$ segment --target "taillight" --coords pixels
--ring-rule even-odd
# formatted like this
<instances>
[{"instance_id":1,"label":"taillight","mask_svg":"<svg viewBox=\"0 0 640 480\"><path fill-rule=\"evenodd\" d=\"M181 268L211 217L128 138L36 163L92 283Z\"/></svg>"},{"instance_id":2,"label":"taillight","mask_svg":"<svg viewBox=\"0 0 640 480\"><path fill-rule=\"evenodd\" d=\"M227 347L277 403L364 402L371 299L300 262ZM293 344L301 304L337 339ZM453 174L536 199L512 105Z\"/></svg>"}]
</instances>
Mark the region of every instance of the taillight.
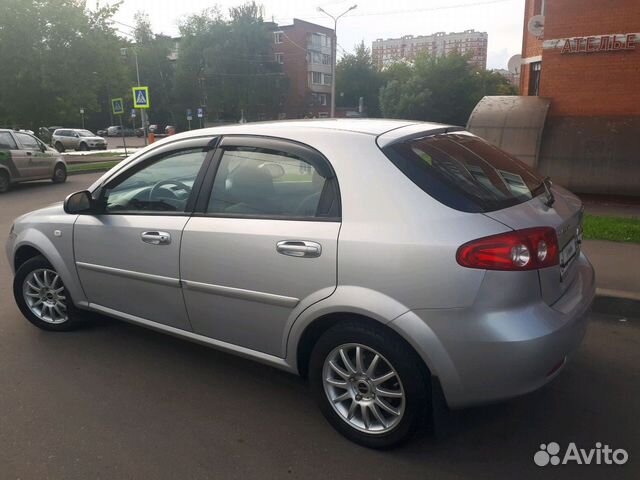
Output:
<instances>
[{"instance_id":1,"label":"taillight","mask_svg":"<svg viewBox=\"0 0 640 480\"><path fill-rule=\"evenodd\" d=\"M537 269L557 265L559 261L559 256L557 236L555 230L549 227L536 227L485 237L466 243L459 248L456 255L457 262L463 267L491 270L516 271Z\"/></svg>"}]
</instances>

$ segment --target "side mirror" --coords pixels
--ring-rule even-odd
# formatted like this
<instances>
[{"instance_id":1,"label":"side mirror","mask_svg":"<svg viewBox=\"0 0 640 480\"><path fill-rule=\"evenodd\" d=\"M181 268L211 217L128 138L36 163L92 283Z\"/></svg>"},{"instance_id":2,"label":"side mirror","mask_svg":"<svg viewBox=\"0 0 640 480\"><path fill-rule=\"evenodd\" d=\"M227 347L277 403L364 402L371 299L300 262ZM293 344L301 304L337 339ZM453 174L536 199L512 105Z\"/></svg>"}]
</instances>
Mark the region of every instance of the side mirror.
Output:
<instances>
[{"instance_id":1,"label":"side mirror","mask_svg":"<svg viewBox=\"0 0 640 480\"><path fill-rule=\"evenodd\" d=\"M96 203L93 199L89 191L87 190L73 193L66 197L64 204L64 211L69 214L88 214L97 213Z\"/></svg>"}]
</instances>

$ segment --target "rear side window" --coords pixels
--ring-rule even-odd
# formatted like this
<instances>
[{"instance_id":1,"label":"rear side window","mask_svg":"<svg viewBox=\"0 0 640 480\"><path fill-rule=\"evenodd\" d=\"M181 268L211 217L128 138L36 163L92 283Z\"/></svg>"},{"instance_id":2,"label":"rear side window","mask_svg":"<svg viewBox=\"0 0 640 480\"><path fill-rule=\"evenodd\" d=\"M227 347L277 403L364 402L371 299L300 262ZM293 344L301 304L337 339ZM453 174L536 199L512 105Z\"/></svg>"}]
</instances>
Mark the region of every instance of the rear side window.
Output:
<instances>
[{"instance_id":1,"label":"rear side window","mask_svg":"<svg viewBox=\"0 0 640 480\"><path fill-rule=\"evenodd\" d=\"M17 149L17 146L10 133L6 132L0 132L0 149L15 150Z\"/></svg>"},{"instance_id":2,"label":"rear side window","mask_svg":"<svg viewBox=\"0 0 640 480\"><path fill-rule=\"evenodd\" d=\"M207 212L213 214L276 218L310 218L331 216L332 196L331 181L323 177L311 164L293 154L274 150L252 147L231 147L224 150L216 176Z\"/></svg>"},{"instance_id":3,"label":"rear side window","mask_svg":"<svg viewBox=\"0 0 640 480\"><path fill-rule=\"evenodd\" d=\"M486 212L498 210L525 202L544 192L543 180L529 167L518 159L477 137L466 134L453 134L449 133L424 137L388 146L383 149L388 158L412 181L424 191L440 202L452 208L467 212Z\"/></svg>"}]
</instances>

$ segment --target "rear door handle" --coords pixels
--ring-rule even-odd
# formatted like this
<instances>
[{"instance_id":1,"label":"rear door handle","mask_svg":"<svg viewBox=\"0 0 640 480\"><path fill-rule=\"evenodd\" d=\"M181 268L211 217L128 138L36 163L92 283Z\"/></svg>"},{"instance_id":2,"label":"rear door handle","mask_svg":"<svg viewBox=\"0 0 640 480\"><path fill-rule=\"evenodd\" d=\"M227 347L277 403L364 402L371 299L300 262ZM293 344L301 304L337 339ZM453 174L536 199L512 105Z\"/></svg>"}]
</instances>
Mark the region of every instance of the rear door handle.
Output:
<instances>
[{"instance_id":1,"label":"rear door handle","mask_svg":"<svg viewBox=\"0 0 640 480\"><path fill-rule=\"evenodd\" d=\"M153 245L167 245L171 243L171 237L169 233L160 231L148 231L141 234L141 238L143 242Z\"/></svg>"},{"instance_id":2,"label":"rear door handle","mask_svg":"<svg viewBox=\"0 0 640 480\"><path fill-rule=\"evenodd\" d=\"M289 256L298 257L315 258L320 256L322 252L322 248L320 244L312 241L291 240L289 241L279 241L276 246L276 249L278 253Z\"/></svg>"}]
</instances>

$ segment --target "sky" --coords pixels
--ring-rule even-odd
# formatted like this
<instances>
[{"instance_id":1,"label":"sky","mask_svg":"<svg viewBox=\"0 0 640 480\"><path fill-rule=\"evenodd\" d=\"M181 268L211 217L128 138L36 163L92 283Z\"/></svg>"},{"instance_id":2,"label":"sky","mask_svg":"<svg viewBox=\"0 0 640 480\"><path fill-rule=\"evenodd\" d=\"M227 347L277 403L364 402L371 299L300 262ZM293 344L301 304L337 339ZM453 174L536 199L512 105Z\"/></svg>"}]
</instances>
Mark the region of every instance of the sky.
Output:
<instances>
[{"instance_id":1,"label":"sky","mask_svg":"<svg viewBox=\"0 0 640 480\"><path fill-rule=\"evenodd\" d=\"M441 31L456 32L471 29L487 32L489 40L487 68L505 68L510 57L521 52L524 10L524 0L359 0L263 0L258 2L264 6L266 19L272 19L281 24L288 24L295 17L332 28L334 21L316 10L318 6L334 15L339 15L358 1L358 7L340 19L338 26L338 54L353 51L356 44L363 40L370 49L373 40L380 38L395 38L405 35L426 35ZM177 36L180 19L217 4L225 14L230 7L240 5L245 0L125 0L115 18L119 23L114 25L124 33L132 31L123 24L132 25L134 13L143 11L148 13L154 32ZM97 0L102 4L115 2L115 0Z\"/></svg>"}]
</instances>

